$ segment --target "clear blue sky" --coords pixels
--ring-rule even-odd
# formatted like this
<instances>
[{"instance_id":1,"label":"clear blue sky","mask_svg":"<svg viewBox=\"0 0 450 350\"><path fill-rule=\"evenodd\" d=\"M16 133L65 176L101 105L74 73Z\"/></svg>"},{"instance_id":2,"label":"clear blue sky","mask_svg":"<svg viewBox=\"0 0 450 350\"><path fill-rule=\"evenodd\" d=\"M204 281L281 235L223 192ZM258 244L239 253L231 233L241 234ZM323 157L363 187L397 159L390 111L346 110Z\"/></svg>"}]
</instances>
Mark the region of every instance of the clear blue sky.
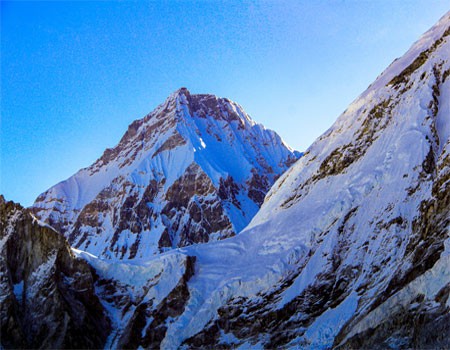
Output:
<instances>
[{"instance_id":1,"label":"clear blue sky","mask_svg":"<svg viewBox=\"0 0 450 350\"><path fill-rule=\"evenodd\" d=\"M288 144L299 150L305 150L376 77L395 58L402 55L417 38L437 21L449 8L448 1L330 1L282 1L213 1L199 1L1 2L1 174L0 193L27 206L43 191L96 160L106 147L115 146L131 121L142 117L163 101L173 91L185 85L192 93L211 93L237 101L257 121L278 132Z\"/></svg>"}]
</instances>

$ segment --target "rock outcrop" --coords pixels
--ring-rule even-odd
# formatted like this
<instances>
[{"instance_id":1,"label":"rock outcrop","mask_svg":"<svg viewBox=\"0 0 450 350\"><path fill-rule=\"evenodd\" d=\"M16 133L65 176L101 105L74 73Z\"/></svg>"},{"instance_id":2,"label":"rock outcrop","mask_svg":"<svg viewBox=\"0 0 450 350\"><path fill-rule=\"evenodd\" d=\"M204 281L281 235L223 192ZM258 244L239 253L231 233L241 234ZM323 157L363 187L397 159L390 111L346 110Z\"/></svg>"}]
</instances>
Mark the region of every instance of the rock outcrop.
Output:
<instances>
[{"instance_id":1,"label":"rock outcrop","mask_svg":"<svg viewBox=\"0 0 450 350\"><path fill-rule=\"evenodd\" d=\"M65 239L51 228L40 223L33 216L30 211L0 196L0 300L1 344L3 348L102 348L110 331L110 323L96 294L94 286L95 274L84 260L75 257Z\"/></svg>"}]
</instances>

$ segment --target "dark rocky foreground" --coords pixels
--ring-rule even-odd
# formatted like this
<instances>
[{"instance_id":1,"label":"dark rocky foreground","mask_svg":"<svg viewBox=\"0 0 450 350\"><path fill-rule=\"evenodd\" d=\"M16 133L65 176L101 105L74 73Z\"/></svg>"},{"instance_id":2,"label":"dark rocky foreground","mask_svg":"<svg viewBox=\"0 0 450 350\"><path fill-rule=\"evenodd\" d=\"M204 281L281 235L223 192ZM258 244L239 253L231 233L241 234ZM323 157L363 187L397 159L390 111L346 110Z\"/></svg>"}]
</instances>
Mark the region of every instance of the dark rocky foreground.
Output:
<instances>
[{"instance_id":1,"label":"dark rocky foreground","mask_svg":"<svg viewBox=\"0 0 450 350\"><path fill-rule=\"evenodd\" d=\"M0 299L1 345L5 348L102 348L110 329L110 323L94 290L95 274L86 262L74 256L66 240L58 233L49 227L41 226L28 210L0 196Z\"/></svg>"}]
</instances>

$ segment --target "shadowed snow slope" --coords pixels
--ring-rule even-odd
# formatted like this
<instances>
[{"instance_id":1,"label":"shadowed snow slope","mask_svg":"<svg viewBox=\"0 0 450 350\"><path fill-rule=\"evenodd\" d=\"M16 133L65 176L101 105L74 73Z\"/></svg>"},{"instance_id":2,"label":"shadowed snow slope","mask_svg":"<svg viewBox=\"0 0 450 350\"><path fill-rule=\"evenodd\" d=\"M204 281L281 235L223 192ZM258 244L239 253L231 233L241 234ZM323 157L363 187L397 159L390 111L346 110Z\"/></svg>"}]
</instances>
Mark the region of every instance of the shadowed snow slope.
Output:
<instances>
[{"instance_id":1,"label":"shadowed snow slope","mask_svg":"<svg viewBox=\"0 0 450 350\"><path fill-rule=\"evenodd\" d=\"M151 113L145 117L132 123L118 145L114 149L109 149L91 166L80 171L65 181L56 185L38 197L33 207L36 216L63 233L72 246L102 257L124 259L149 257L172 248L229 237L241 231L256 213L271 185L301 155L288 148L276 133L253 121L240 106L230 100L209 95L191 95L187 89L183 88L174 93Z\"/></svg>"},{"instance_id":2,"label":"shadowed snow slope","mask_svg":"<svg viewBox=\"0 0 450 350\"><path fill-rule=\"evenodd\" d=\"M180 280L180 303L169 316L166 308L155 327L148 326L159 316L151 308L135 306L132 311L123 310L120 301L109 302L110 310L122 310L116 324L128 317L140 321L133 324L132 346L160 346L164 348L236 346L249 347L374 348L425 347L449 347L449 290L450 151L450 13L448 13L401 58L395 61L339 118L334 125L311 146L302 158L277 181L269 192L261 209L240 235L225 240L173 250L151 260L133 262L138 275L139 264L161 266L172 273L177 266L183 266L178 275L187 272L187 259L193 263L192 272ZM93 256L88 258L102 277L109 269ZM126 277L119 273L107 278L122 286L130 285ZM109 291L102 291L104 300L108 299ZM171 296L172 286L165 292ZM122 262L113 267L120 270ZM214 174L208 173L214 183Z\"/></svg>"}]
</instances>

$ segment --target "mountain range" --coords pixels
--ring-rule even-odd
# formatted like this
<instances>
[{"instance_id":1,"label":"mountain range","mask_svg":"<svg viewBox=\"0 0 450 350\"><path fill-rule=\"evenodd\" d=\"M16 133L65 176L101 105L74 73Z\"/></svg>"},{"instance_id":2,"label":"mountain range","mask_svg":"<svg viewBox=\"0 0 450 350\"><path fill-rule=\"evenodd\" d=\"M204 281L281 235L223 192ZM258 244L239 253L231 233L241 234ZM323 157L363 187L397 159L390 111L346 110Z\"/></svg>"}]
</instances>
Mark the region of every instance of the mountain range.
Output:
<instances>
[{"instance_id":1,"label":"mountain range","mask_svg":"<svg viewBox=\"0 0 450 350\"><path fill-rule=\"evenodd\" d=\"M0 270L2 347L194 348L271 348L352 349L450 348L450 308L450 11L415 43L404 56L394 61L347 109L330 128L302 154L292 150L274 133L253 122L236 103L210 95L192 95L183 87L147 116L131 124L118 146L107 150L94 164L40 195L31 209L0 199Z\"/></svg>"}]
</instances>

